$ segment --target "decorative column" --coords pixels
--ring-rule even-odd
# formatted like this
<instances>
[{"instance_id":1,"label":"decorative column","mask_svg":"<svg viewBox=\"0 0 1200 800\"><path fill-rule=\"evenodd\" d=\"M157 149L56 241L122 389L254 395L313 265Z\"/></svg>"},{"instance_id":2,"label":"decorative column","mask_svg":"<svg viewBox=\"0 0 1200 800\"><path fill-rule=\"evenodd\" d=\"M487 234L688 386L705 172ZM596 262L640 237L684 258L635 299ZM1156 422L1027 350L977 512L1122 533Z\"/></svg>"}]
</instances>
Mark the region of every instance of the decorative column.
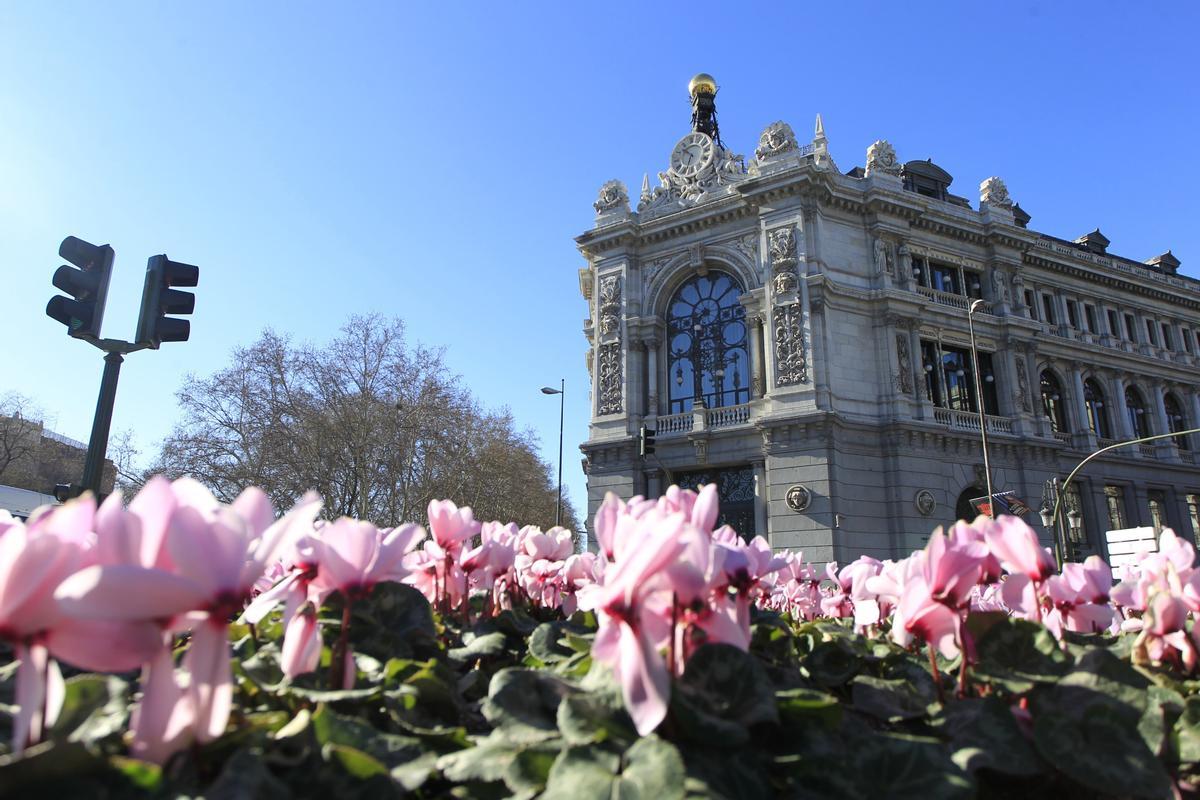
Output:
<instances>
[{"instance_id":1,"label":"decorative column","mask_svg":"<svg viewBox=\"0 0 1200 800\"><path fill-rule=\"evenodd\" d=\"M1073 386L1073 403L1074 413L1077 421L1073 428L1076 433L1076 439L1075 443L1077 448L1089 451L1096 450L1098 435L1089 428L1087 409L1084 398L1085 394L1081 367L1076 363L1072 363L1070 369ZM1085 437L1080 448L1080 433Z\"/></svg>"},{"instance_id":2,"label":"decorative column","mask_svg":"<svg viewBox=\"0 0 1200 800\"><path fill-rule=\"evenodd\" d=\"M761 289L742 296L741 301L746 314L747 337L749 341L750 400L762 398L765 392L765 375L764 356L762 344L762 326L763 318Z\"/></svg>"},{"instance_id":3,"label":"decorative column","mask_svg":"<svg viewBox=\"0 0 1200 800\"><path fill-rule=\"evenodd\" d=\"M1127 440L1133 438L1133 433L1129 422L1128 409L1125 402L1125 382L1122 377L1114 375L1110 381L1113 395L1112 400L1116 407L1117 414L1110 416L1112 431L1116 440Z\"/></svg>"},{"instance_id":4,"label":"decorative column","mask_svg":"<svg viewBox=\"0 0 1200 800\"><path fill-rule=\"evenodd\" d=\"M767 477L765 461L760 460L752 462L754 478L755 498L755 525L757 534L770 541L768 532L769 486Z\"/></svg>"},{"instance_id":5,"label":"decorative column","mask_svg":"<svg viewBox=\"0 0 1200 800\"><path fill-rule=\"evenodd\" d=\"M1171 429L1166 413L1164 400L1165 388L1164 384L1156 381L1151 384L1150 390L1153 395L1152 400L1152 411L1155 421L1150 435L1170 433ZM1159 459L1178 463L1182 460L1173 439L1164 439L1156 441L1156 455Z\"/></svg>"},{"instance_id":6,"label":"decorative column","mask_svg":"<svg viewBox=\"0 0 1200 800\"><path fill-rule=\"evenodd\" d=\"M913 362L914 374L914 399L917 418L924 419L928 416L927 407L929 401L926 395L925 386L926 374L924 370L923 357L920 339L919 327L914 323L907 330Z\"/></svg>"},{"instance_id":7,"label":"decorative column","mask_svg":"<svg viewBox=\"0 0 1200 800\"><path fill-rule=\"evenodd\" d=\"M659 373L657 357L658 353L659 343L656 339L651 338L644 341L643 345L646 351L647 367L647 384L645 416L649 419L655 418L658 414L659 402L659 391L658 387Z\"/></svg>"}]
</instances>

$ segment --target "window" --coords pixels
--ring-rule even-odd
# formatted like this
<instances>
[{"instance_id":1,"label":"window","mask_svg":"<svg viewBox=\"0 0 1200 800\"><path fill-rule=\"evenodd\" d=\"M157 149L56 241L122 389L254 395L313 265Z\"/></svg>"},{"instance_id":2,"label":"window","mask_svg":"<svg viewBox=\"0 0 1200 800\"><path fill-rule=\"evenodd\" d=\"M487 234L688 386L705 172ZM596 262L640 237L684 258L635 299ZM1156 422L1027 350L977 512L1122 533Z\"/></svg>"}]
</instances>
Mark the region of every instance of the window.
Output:
<instances>
[{"instance_id":1,"label":"window","mask_svg":"<svg viewBox=\"0 0 1200 800\"><path fill-rule=\"evenodd\" d=\"M1098 383L1093 379L1088 379L1084 384L1084 397L1089 429L1097 436L1101 438L1111 438L1106 412L1104 406L1104 394Z\"/></svg>"},{"instance_id":2,"label":"window","mask_svg":"<svg viewBox=\"0 0 1200 800\"><path fill-rule=\"evenodd\" d=\"M1110 309L1107 312L1107 316L1109 328L1109 332L1113 337L1121 338L1121 331L1120 318L1116 311Z\"/></svg>"},{"instance_id":3,"label":"window","mask_svg":"<svg viewBox=\"0 0 1200 800\"><path fill-rule=\"evenodd\" d=\"M1196 494L1187 494L1186 501L1193 534L1193 539L1200 542L1200 495Z\"/></svg>"},{"instance_id":4,"label":"window","mask_svg":"<svg viewBox=\"0 0 1200 800\"><path fill-rule=\"evenodd\" d=\"M1146 321L1147 339L1149 343L1156 346L1158 345L1157 328L1154 321L1148 318Z\"/></svg>"},{"instance_id":5,"label":"window","mask_svg":"<svg viewBox=\"0 0 1200 800\"><path fill-rule=\"evenodd\" d=\"M963 295L958 268L935 264L930 264L931 288L942 292Z\"/></svg>"},{"instance_id":6,"label":"window","mask_svg":"<svg viewBox=\"0 0 1200 800\"><path fill-rule=\"evenodd\" d=\"M1067 427L1065 413L1065 404L1063 400L1061 385L1056 376L1048 370L1041 372L1040 381L1041 400L1044 415L1049 418L1052 431L1056 433L1067 432Z\"/></svg>"},{"instance_id":7,"label":"window","mask_svg":"<svg viewBox=\"0 0 1200 800\"><path fill-rule=\"evenodd\" d=\"M1124 317L1126 334L1124 338L1130 341L1136 341L1136 328L1134 316L1131 314L1125 314Z\"/></svg>"},{"instance_id":8,"label":"window","mask_svg":"<svg viewBox=\"0 0 1200 800\"><path fill-rule=\"evenodd\" d=\"M1042 295L1043 321L1053 325L1056 321L1056 316L1054 312L1054 297L1047 295Z\"/></svg>"},{"instance_id":9,"label":"window","mask_svg":"<svg viewBox=\"0 0 1200 800\"><path fill-rule=\"evenodd\" d=\"M1143 438L1149 436L1150 432L1145 404L1141 394L1136 388L1129 386L1125 392L1125 400L1127 413L1133 438Z\"/></svg>"},{"instance_id":10,"label":"window","mask_svg":"<svg viewBox=\"0 0 1200 800\"><path fill-rule=\"evenodd\" d=\"M1073 328L1079 329L1079 323L1077 303L1072 300L1067 300L1066 305L1069 325Z\"/></svg>"},{"instance_id":11,"label":"window","mask_svg":"<svg viewBox=\"0 0 1200 800\"><path fill-rule=\"evenodd\" d=\"M1174 350L1174 341L1169 324L1165 322L1161 324L1161 328L1163 347L1168 350Z\"/></svg>"},{"instance_id":12,"label":"window","mask_svg":"<svg viewBox=\"0 0 1200 800\"><path fill-rule=\"evenodd\" d=\"M1176 398L1173 394L1168 393L1163 396L1164 406L1169 432L1176 433L1187 429L1188 423ZM1190 449L1186 436L1180 435L1171 439L1181 451L1186 451Z\"/></svg>"},{"instance_id":13,"label":"window","mask_svg":"<svg viewBox=\"0 0 1200 800\"><path fill-rule=\"evenodd\" d=\"M1097 322L1096 310L1094 306L1090 305L1084 305L1085 319L1088 331L1092 333L1099 333Z\"/></svg>"},{"instance_id":14,"label":"window","mask_svg":"<svg viewBox=\"0 0 1200 800\"><path fill-rule=\"evenodd\" d=\"M738 299L743 290L730 276L720 272L712 271L705 275L693 277L681 286L672 299L668 312L669 359L668 366L670 413L681 413L692 409L695 400L702 398L705 407L714 408L749 402L749 357L745 310Z\"/></svg>"},{"instance_id":15,"label":"window","mask_svg":"<svg viewBox=\"0 0 1200 800\"><path fill-rule=\"evenodd\" d=\"M929 275L928 262L922 257L912 256L912 272L918 283L923 286L929 287Z\"/></svg>"},{"instance_id":16,"label":"window","mask_svg":"<svg viewBox=\"0 0 1200 800\"><path fill-rule=\"evenodd\" d=\"M1029 311L1030 316L1033 320L1038 318L1038 312L1036 304L1034 292L1031 290L1025 290L1024 293L1025 304Z\"/></svg>"},{"instance_id":17,"label":"window","mask_svg":"<svg viewBox=\"0 0 1200 800\"><path fill-rule=\"evenodd\" d=\"M1189 329L1184 328L1182 331L1182 337L1184 349L1189 353L1194 353L1193 336L1193 332Z\"/></svg>"},{"instance_id":18,"label":"window","mask_svg":"<svg viewBox=\"0 0 1200 800\"><path fill-rule=\"evenodd\" d=\"M1148 493L1148 504L1151 524L1154 528L1156 534L1160 533L1163 528L1167 526L1167 520L1165 511L1166 505L1165 492L1158 490L1150 490Z\"/></svg>"},{"instance_id":19,"label":"window","mask_svg":"<svg viewBox=\"0 0 1200 800\"><path fill-rule=\"evenodd\" d=\"M1126 528L1126 519L1122 487L1117 486L1105 486L1104 490L1109 520L1109 530L1120 530Z\"/></svg>"},{"instance_id":20,"label":"window","mask_svg":"<svg viewBox=\"0 0 1200 800\"><path fill-rule=\"evenodd\" d=\"M970 353L968 349L945 345L939 346L934 342L922 342L922 355L926 378L927 397L935 406L978 413L978 407L975 384L972 373ZM995 415L999 413L991 353L978 353L979 367L983 377L982 391L985 413ZM941 369L936 368L940 363Z\"/></svg>"},{"instance_id":21,"label":"window","mask_svg":"<svg viewBox=\"0 0 1200 800\"><path fill-rule=\"evenodd\" d=\"M1072 512L1076 514L1081 524L1077 532L1069 523L1067 527L1068 535L1073 545L1085 545L1088 541L1085 518L1080 490L1078 484L1072 483L1064 494L1063 500L1068 518Z\"/></svg>"},{"instance_id":22,"label":"window","mask_svg":"<svg viewBox=\"0 0 1200 800\"><path fill-rule=\"evenodd\" d=\"M973 299L983 299L981 283L981 275L976 272L964 270L963 275L967 296Z\"/></svg>"}]
</instances>

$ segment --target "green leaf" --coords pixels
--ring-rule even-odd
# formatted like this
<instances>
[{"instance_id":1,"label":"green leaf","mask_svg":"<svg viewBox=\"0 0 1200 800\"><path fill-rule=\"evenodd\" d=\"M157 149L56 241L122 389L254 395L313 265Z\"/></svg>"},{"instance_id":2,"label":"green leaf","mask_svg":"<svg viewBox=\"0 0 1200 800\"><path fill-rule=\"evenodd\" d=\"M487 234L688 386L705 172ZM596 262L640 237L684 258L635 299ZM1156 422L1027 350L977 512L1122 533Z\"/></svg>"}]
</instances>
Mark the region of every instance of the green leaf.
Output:
<instances>
[{"instance_id":1,"label":"green leaf","mask_svg":"<svg viewBox=\"0 0 1200 800\"><path fill-rule=\"evenodd\" d=\"M1187 698L1183 713L1175 724L1174 730L1175 748L1182 765L1194 765L1200 762L1200 696L1193 695Z\"/></svg>"},{"instance_id":2,"label":"green leaf","mask_svg":"<svg viewBox=\"0 0 1200 800\"><path fill-rule=\"evenodd\" d=\"M79 675L65 681L65 695L62 710L51 731L51 737L91 743L122 731L127 724L129 713L127 698L128 686L125 681L113 676Z\"/></svg>"},{"instance_id":3,"label":"green leaf","mask_svg":"<svg viewBox=\"0 0 1200 800\"><path fill-rule=\"evenodd\" d=\"M864 797L885 797L891 800L948 800L973 797L974 785L969 775L951 759L943 746L935 740L895 735L880 735L866 738L852 758L851 765Z\"/></svg>"},{"instance_id":4,"label":"green leaf","mask_svg":"<svg viewBox=\"0 0 1200 800\"><path fill-rule=\"evenodd\" d=\"M706 644L697 649L689 658L679 685L682 690L688 691L705 712L749 728L761 723L777 723L779 719L773 688L761 663L752 655L736 647L726 644Z\"/></svg>"},{"instance_id":5,"label":"green leaf","mask_svg":"<svg viewBox=\"0 0 1200 800\"><path fill-rule=\"evenodd\" d=\"M502 729L510 739L528 742L541 741L558 735L557 710L561 700L579 690L551 674L535 670L508 668L496 673L489 686L489 695L482 705L482 713L489 722Z\"/></svg>"},{"instance_id":6,"label":"green leaf","mask_svg":"<svg viewBox=\"0 0 1200 800\"><path fill-rule=\"evenodd\" d=\"M507 787L516 794L534 794L544 789L550 771L560 751L558 746L533 745L519 751L504 770L503 779Z\"/></svg>"},{"instance_id":7,"label":"green leaf","mask_svg":"<svg viewBox=\"0 0 1200 800\"><path fill-rule=\"evenodd\" d=\"M402 583L384 582L376 585L368 599L353 605L349 637L352 648L356 653L364 653L382 661L394 657L432 656L438 649L432 610L426 598L415 588Z\"/></svg>"},{"instance_id":8,"label":"green leaf","mask_svg":"<svg viewBox=\"0 0 1200 800\"><path fill-rule=\"evenodd\" d=\"M237 800L250 797L263 800L274 798L284 800L292 795L288 787L276 778L262 761L261 757L243 748L228 759L217 778L204 794L207 800Z\"/></svg>"},{"instance_id":9,"label":"green leaf","mask_svg":"<svg viewBox=\"0 0 1200 800\"><path fill-rule=\"evenodd\" d=\"M109 764L138 788L147 791L154 791L160 787L162 780L162 769L159 765L129 757L113 755L109 759Z\"/></svg>"},{"instance_id":10,"label":"green leaf","mask_svg":"<svg viewBox=\"0 0 1200 800\"><path fill-rule=\"evenodd\" d=\"M315 689L292 685L280 687L280 694L296 697L314 703L330 703L365 700L381 695L383 690L381 686L371 686L354 689L332 690Z\"/></svg>"},{"instance_id":11,"label":"green leaf","mask_svg":"<svg viewBox=\"0 0 1200 800\"><path fill-rule=\"evenodd\" d=\"M1170 779L1163 766L1128 721L1109 707L1097 704L1090 707L1078 718L1065 713L1041 712L1036 715L1034 725L1035 744L1042 756L1070 778L1100 794L1156 798L1170 795Z\"/></svg>"},{"instance_id":12,"label":"green leaf","mask_svg":"<svg viewBox=\"0 0 1200 800\"><path fill-rule=\"evenodd\" d=\"M55 742L49 741L27 748L20 757L10 754L0 755L0 797L30 796L22 793L49 786L64 779L90 775L101 771L105 765L103 761L93 754L80 742Z\"/></svg>"},{"instance_id":13,"label":"green leaf","mask_svg":"<svg viewBox=\"0 0 1200 800\"><path fill-rule=\"evenodd\" d=\"M348 745L336 744L325 744L322 749L322 755L326 760L338 763L352 776L359 779L366 779L376 775L389 775L387 768L381 762L364 752Z\"/></svg>"},{"instance_id":14,"label":"green leaf","mask_svg":"<svg viewBox=\"0 0 1200 800\"><path fill-rule=\"evenodd\" d=\"M903 680L888 680L866 675L857 675L851 683L853 706L858 710L885 721L894 722L926 716L926 708L934 698L924 696L911 684Z\"/></svg>"},{"instance_id":15,"label":"green leaf","mask_svg":"<svg viewBox=\"0 0 1200 800\"><path fill-rule=\"evenodd\" d=\"M393 767L390 771L391 777L407 791L412 792L421 787L436 770L439 757L436 752L427 752L403 764Z\"/></svg>"},{"instance_id":16,"label":"green leaf","mask_svg":"<svg viewBox=\"0 0 1200 800\"><path fill-rule=\"evenodd\" d=\"M469 662L483 657L499 655L506 651L507 638L505 634L497 631L480 635L470 633L464 634L464 646L449 650L448 655L454 660L460 662Z\"/></svg>"},{"instance_id":17,"label":"green leaf","mask_svg":"<svg viewBox=\"0 0 1200 800\"><path fill-rule=\"evenodd\" d=\"M842 638L838 637L826 642L818 643L802 661L802 665L814 681L826 688L833 688L843 685L857 673L862 665L862 656Z\"/></svg>"},{"instance_id":18,"label":"green leaf","mask_svg":"<svg viewBox=\"0 0 1200 800\"><path fill-rule=\"evenodd\" d=\"M492 619L497 628L506 633L522 638L528 637L538 626L538 622L523 611L516 609L504 609Z\"/></svg>"},{"instance_id":19,"label":"green leaf","mask_svg":"<svg viewBox=\"0 0 1200 800\"><path fill-rule=\"evenodd\" d=\"M568 747L558 756L550 770L543 796L546 800L609 800L614 797L623 800L676 800L684 797L684 766L682 758L674 746L652 734L639 740L619 758L615 755L595 747Z\"/></svg>"},{"instance_id":20,"label":"green leaf","mask_svg":"<svg viewBox=\"0 0 1200 800\"><path fill-rule=\"evenodd\" d=\"M364 720L339 714L324 706L320 706L312 717L312 725L318 744L344 745L366 753L385 766L385 770L410 761L423 753L423 748L419 739L382 732L376 729Z\"/></svg>"},{"instance_id":21,"label":"green leaf","mask_svg":"<svg viewBox=\"0 0 1200 800\"><path fill-rule=\"evenodd\" d=\"M1043 769L1033 748L1022 732L1005 701L995 696L983 699L964 699L946 705L943 723L945 734L950 738L955 762L971 772L984 768L1007 774L1023 776L1039 774Z\"/></svg>"},{"instance_id":22,"label":"green leaf","mask_svg":"<svg viewBox=\"0 0 1200 800\"><path fill-rule=\"evenodd\" d=\"M803 726L815 721L827 727L836 727L841 720L842 712L838 699L831 695L817 690L805 688L796 688L776 692L776 704L782 718L785 723Z\"/></svg>"},{"instance_id":23,"label":"green leaf","mask_svg":"<svg viewBox=\"0 0 1200 800\"><path fill-rule=\"evenodd\" d=\"M1161 758L1167 756L1169 749L1173 746L1170 735L1176 720L1181 714L1184 708L1184 699L1175 691L1155 685L1148 688L1146 708L1137 725L1137 729L1150 751Z\"/></svg>"},{"instance_id":24,"label":"green leaf","mask_svg":"<svg viewBox=\"0 0 1200 800\"><path fill-rule=\"evenodd\" d=\"M1037 682L1054 682L1068 670L1070 659L1061 649L1051 633L1044 626L1022 619L1008 618L991 625L976 642L978 662L971 671L975 679L998 684L1013 692L1026 692Z\"/></svg>"},{"instance_id":25,"label":"green leaf","mask_svg":"<svg viewBox=\"0 0 1200 800\"><path fill-rule=\"evenodd\" d=\"M614 740L627 744L639 738L618 692L594 692L566 696L558 706L556 718L557 727L569 744L588 744Z\"/></svg>"},{"instance_id":26,"label":"green leaf","mask_svg":"<svg viewBox=\"0 0 1200 800\"><path fill-rule=\"evenodd\" d=\"M563 633L563 624L558 622L542 623L529 638L528 653L545 664L557 663L573 656L577 652L570 647L560 643Z\"/></svg>"},{"instance_id":27,"label":"green leaf","mask_svg":"<svg viewBox=\"0 0 1200 800\"><path fill-rule=\"evenodd\" d=\"M496 731L479 741L472 747L442 756L438 760L436 766L448 780L456 782L475 781L489 782L502 780L505 771L511 762L525 745L506 739L502 732Z\"/></svg>"}]
</instances>

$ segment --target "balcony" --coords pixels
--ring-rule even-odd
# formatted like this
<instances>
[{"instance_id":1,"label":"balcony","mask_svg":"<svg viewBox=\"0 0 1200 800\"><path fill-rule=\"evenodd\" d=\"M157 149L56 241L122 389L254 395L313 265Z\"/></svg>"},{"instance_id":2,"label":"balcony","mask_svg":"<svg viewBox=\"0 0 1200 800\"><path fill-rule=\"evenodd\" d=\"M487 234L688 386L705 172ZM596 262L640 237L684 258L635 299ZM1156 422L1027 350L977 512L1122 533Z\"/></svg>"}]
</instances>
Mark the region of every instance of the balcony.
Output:
<instances>
[{"instance_id":1,"label":"balcony","mask_svg":"<svg viewBox=\"0 0 1200 800\"><path fill-rule=\"evenodd\" d=\"M946 425L955 430L964 430L978 432L980 428L980 418L978 413L941 408L934 408L934 421ZM1013 424L1010 418L997 416L984 415L988 433L1013 434Z\"/></svg>"},{"instance_id":2,"label":"balcony","mask_svg":"<svg viewBox=\"0 0 1200 800\"><path fill-rule=\"evenodd\" d=\"M657 417L655 421L657 436L661 439L682 436L697 430L717 430L745 425L752 421L752 402L738 405L709 409L697 409L687 412Z\"/></svg>"},{"instance_id":3,"label":"balcony","mask_svg":"<svg viewBox=\"0 0 1200 800\"><path fill-rule=\"evenodd\" d=\"M969 309L971 303L974 302L974 298L941 291L918 285L916 288L917 292L935 303L948 306L965 311ZM991 304L985 302L979 309L984 313L993 314Z\"/></svg>"}]
</instances>

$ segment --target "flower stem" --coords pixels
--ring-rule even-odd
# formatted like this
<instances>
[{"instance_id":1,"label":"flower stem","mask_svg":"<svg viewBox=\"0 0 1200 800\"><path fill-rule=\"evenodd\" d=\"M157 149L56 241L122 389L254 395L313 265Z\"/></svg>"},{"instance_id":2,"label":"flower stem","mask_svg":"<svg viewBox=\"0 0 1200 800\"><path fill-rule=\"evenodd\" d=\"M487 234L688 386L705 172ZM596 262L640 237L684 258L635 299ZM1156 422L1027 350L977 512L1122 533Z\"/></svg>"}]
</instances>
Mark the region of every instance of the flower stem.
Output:
<instances>
[{"instance_id":1,"label":"flower stem","mask_svg":"<svg viewBox=\"0 0 1200 800\"><path fill-rule=\"evenodd\" d=\"M931 643L927 645L928 650L930 665L939 703L944 703L945 699L941 676L937 665L935 649Z\"/></svg>"},{"instance_id":2,"label":"flower stem","mask_svg":"<svg viewBox=\"0 0 1200 800\"><path fill-rule=\"evenodd\" d=\"M344 602L341 628L338 639L331 654L330 673L330 689L336 691L344 687L344 673L345 655L348 645L348 634L350 623L352 601L348 596L344 596Z\"/></svg>"}]
</instances>

